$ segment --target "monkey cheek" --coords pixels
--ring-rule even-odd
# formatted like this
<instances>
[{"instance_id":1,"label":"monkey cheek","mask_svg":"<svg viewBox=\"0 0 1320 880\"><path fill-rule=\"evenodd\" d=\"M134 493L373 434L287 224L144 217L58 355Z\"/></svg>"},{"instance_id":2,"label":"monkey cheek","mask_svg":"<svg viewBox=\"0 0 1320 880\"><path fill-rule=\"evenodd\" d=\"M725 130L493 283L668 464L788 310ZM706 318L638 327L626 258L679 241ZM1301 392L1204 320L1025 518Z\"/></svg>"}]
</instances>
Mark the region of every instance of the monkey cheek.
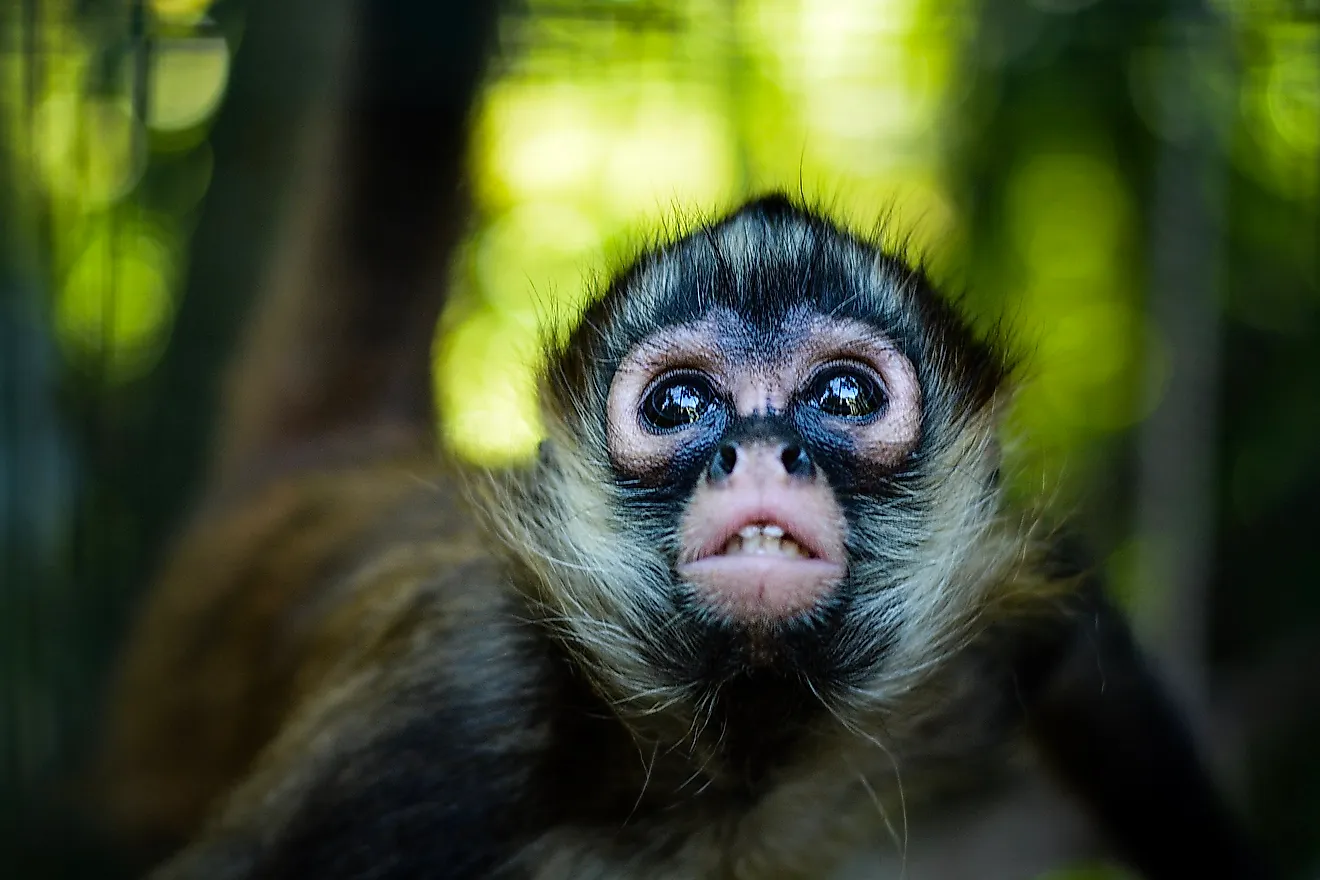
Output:
<instances>
[{"instance_id":1,"label":"monkey cheek","mask_svg":"<svg viewBox=\"0 0 1320 880\"><path fill-rule=\"evenodd\" d=\"M692 587L698 598L715 611L735 621L748 622L783 620L809 611L832 594L846 573L845 566L819 559L788 559L769 557L715 556L679 565L678 572L681 578Z\"/></svg>"}]
</instances>

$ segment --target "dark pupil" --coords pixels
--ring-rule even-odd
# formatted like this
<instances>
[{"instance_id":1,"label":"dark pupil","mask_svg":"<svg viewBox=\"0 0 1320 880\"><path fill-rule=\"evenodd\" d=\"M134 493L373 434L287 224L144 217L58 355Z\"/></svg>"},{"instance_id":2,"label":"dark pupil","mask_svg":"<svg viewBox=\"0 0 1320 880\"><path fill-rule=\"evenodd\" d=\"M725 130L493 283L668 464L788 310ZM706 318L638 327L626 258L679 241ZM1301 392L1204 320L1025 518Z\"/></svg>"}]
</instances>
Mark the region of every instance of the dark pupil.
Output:
<instances>
[{"instance_id":1,"label":"dark pupil","mask_svg":"<svg viewBox=\"0 0 1320 880\"><path fill-rule=\"evenodd\" d=\"M656 389L648 396L644 409L645 418L656 428L671 429L695 422L704 414L710 403L710 395L708 389L692 379L678 379L665 384Z\"/></svg>"},{"instance_id":2,"label":"dark pupil","mask_svg":"<svg viewBox=\"0 0 1320 880\"><path fill-rule=\"evenodd\" d=\"M850 371L829 374L818 382L815 402L818 408L828 414L841 417L854 418L864 417L873 414L881 405L881 393L872 379Z\"/></svg>"}]
</instances>

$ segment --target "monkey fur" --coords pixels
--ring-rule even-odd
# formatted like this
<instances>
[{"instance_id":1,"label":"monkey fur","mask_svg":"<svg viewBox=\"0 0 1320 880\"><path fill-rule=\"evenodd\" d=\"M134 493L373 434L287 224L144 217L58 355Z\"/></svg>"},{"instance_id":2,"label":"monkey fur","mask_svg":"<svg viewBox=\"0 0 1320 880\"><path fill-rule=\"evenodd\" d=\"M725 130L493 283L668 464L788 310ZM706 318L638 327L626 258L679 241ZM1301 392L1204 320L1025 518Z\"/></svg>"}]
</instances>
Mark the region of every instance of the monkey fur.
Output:
<instances>
[{"instance_id":1,"label":"monkey fur","mask_svg":"<svg viewBox=\"0 0 1320 880\"><path fill-rule=\"evenodd\" d=\"M1089 812L1121 857L1149 878L1263 876L1196 756L1193 743L1093 578L1000 489L997 421L1011 385L1005 353L975 335L918 269L782 196L766 196L649 248L592 298L576 330L548 350L539 393L547 436L535 461L497 473L469 470L434 453L429 336L443 302L443 261L458 235L460 142L467 101L439 106L423 87L400 92L365 64L344 116L338 201L313 231L303 279L286 280L258 317L234 376L212 487L174 549L142 613L118 680L106 749L112 818L125 833L170 855L155 875L163 878L821 878L855 849L904 835L907 814L1032 753ZM732 501L765 490L790 528L726 536ZM367 54L398 37L393 3L380 3L363 24ZM790 559L719 554L749 545ZM479 45L490 25L473 12L469 36ZM818 576L763 577L761 565ZM452 61L473 84L478 60Z\"/></svg>"}]
</instances>

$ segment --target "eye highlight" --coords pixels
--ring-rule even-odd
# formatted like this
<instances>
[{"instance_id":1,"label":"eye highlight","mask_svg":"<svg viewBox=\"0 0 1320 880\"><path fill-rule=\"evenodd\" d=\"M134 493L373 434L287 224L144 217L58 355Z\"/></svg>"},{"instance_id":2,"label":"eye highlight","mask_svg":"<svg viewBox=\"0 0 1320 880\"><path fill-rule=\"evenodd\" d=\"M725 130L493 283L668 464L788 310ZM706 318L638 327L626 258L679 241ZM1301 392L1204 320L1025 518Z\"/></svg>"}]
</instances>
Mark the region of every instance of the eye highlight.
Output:
<instances>
[{"instance_id":1,"label":"eye highlight","mask_svg":"<svg viewBox=\"0 0 1320 880\"><path fill-rule=\"evenodd\" d=\"M806 391L806 399L809 404L827 415L848 419L867 419L880 413L887 403L887 397L880 382L869 370L857 365L844 364L828 367L817 374L812 380Z\"/></svg>"},{"instance_id":2,"label":"eye highlight","mask_svg":"<svg viewBox=\"0 0 1320 880\"><path fill-rule=\"evenodd\" d=\"M663 433L680 429L696 422L710 411L715 402L715 395L709 379L699 374L685 373L671 376L658 383L646 394L641 407L641 414L645 427L654 432Z\"/></svg>"}]
</instances>

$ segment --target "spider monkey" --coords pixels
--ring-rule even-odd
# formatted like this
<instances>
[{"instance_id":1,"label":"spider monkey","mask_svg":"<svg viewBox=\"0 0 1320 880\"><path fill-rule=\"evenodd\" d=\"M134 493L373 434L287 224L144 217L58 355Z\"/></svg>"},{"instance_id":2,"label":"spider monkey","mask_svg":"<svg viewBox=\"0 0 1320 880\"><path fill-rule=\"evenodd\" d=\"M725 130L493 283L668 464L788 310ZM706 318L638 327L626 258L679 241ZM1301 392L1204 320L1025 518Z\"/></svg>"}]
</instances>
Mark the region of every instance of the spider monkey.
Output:
<instances>
[{"instance_id":1,"label":"spider monkey","mask_svg":"<svg viewBox=\"0 0 1320 880\"><path fill-rule=\"evenodd\" d=\"M485 4L448 4L445 34L417 29L406 2L361 3L353 84L344 100L330 189L291 270L278 275L233 370L211 485L150 593L120 672L106 751L114 817L123 829L174 850L158 878L691 878L820 878L855 848L877 840L905 803L933 802L1027 746L1088 811L1122 857L1149 878L1264 876L1264 870L1202 768L1190 737L1094 578L1004 496L996 424L1012 378L1006 352L977 335L924 275L894 254L780 194L764 196L647 249L592 296L576 330L547 349L539 396L547 434L535 461L496 472L474 471L437 454L430 377L432 332L445 300L444 264L461 232L464 125L494 19Z\"/></svg>"}]
</instances>

